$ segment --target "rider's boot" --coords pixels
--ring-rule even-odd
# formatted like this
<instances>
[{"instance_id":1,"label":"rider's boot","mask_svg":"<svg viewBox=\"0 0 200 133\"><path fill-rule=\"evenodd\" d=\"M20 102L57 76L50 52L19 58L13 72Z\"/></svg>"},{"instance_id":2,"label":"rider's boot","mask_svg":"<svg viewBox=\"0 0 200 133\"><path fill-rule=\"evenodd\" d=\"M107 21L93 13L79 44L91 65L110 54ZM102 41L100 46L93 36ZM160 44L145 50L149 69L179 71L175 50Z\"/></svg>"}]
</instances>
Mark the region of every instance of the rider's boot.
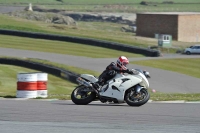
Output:
<instances>
[{"instance_id":1,"label":"rider's boot","mask_svg":"<svg viewBox=\"0 0 200 133\"><path fill-rule=\"evenodd\" d=\"M98 82L97 82L93 84L93 88L99 92L100 88L100 86Z\"/></svg>"}]
</instances>

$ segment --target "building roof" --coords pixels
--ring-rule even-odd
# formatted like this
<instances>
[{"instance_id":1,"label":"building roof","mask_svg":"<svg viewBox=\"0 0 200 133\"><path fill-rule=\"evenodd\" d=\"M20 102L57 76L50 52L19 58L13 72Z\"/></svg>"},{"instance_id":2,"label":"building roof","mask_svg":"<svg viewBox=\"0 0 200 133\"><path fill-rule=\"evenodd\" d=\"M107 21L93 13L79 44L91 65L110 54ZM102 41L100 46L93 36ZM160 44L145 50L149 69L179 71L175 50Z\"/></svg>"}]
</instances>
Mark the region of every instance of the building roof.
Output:
<instances>
[{"instance_id":1,"label":"building roof","mask_svg":"<svg viewBox=\"0 0 200 133\"><path fill-rule=\"evenodd\" d=\"M149 14L162 15L200 15L200 12L144 12L142 13L136 13L139 14Z\"/></svg>"}]
</instances>

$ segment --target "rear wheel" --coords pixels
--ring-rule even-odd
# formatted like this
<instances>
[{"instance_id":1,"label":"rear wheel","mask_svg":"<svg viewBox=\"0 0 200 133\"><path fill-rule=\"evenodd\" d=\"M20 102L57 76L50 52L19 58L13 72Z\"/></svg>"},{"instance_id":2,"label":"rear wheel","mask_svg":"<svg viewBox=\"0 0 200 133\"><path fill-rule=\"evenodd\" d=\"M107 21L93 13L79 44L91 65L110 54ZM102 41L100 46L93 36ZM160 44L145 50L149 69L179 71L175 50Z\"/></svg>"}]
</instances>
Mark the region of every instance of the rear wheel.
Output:
<instances>
[{"instance_id":1,"label":"rear wheel","mask_svg":"<svg viewBox=\"0 0 200 133\"><path fill-rule=\"evenodd\" d=\"M126 103L131 106L140 106L146 103L147 103L150 98L150 96L149 92L145 89L143 89L145 88L141 89L139 93L138 93L135 91L131 89L126 93L125 98Z\"/></svg>"},{"instance_id":2,"label":"rear wheel","mask_svg":"<svg viewBox=\"0 0 200 133\"><path fill-rule=\"evenodd\" d=\"M187 50L186 54L189 55L192 53L188 51Z\"/></svg>"},{"instance_id":3,"label":"rear wheel","mask_svg":"<svg viewBox=\"0 0 200 133\"><path fill-rule=\"evenodd\" d=\"M73 91L71 95L71 98L74 103L78 105L86 105L93 101L93 99L94 101L96 97L96 93L92 90L82 85L77 87L73 90Z\"/></svg>"}]
</instances>

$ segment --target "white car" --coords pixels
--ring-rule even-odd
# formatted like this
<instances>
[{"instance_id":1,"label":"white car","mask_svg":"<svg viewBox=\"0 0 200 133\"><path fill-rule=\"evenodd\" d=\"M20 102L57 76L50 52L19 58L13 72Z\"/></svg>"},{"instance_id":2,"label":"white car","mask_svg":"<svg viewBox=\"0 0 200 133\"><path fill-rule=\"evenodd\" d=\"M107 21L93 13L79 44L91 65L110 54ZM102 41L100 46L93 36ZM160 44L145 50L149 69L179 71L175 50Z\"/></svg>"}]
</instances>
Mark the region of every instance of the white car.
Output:
<instances>
[{"instance_id":1,"label":"white car","mask_svg":"<svg viewBox=\"0 0 200 133\"><path fill-rule=\"evenodd\" d=\"M185 49L184 52L184 53L188 55L193 54L200 54L200 43L199 45L195 45L191 46L190 47Z\"/></svg>"}]
</instances>

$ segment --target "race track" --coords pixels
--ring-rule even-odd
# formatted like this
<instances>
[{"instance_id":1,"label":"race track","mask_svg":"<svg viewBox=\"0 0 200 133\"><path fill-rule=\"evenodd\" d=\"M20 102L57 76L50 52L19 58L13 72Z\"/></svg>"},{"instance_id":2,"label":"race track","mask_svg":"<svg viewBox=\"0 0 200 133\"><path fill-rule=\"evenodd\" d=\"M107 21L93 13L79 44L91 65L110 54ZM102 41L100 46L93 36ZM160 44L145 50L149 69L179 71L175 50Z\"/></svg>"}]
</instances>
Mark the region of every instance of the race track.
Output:
<instances>
[{"instance_id":1,"label":"race track","mask_svg":"<svg viewBox=\"0 0 200 133\"><path fill-rule=\"evenodd\" d=\"M119 133L186 133L200 133L200 127L199 125L200 121L200 104L190 103L148 103L143 106L139 107L130 107L125 104L114 105L110 104L104 104L97 102L93 102L88 105L75 105L70 101L52 101L30 100L0 100L0 132L3 133L71 133L112 133L110 132Z\"/></svg>"}]
</instances>

